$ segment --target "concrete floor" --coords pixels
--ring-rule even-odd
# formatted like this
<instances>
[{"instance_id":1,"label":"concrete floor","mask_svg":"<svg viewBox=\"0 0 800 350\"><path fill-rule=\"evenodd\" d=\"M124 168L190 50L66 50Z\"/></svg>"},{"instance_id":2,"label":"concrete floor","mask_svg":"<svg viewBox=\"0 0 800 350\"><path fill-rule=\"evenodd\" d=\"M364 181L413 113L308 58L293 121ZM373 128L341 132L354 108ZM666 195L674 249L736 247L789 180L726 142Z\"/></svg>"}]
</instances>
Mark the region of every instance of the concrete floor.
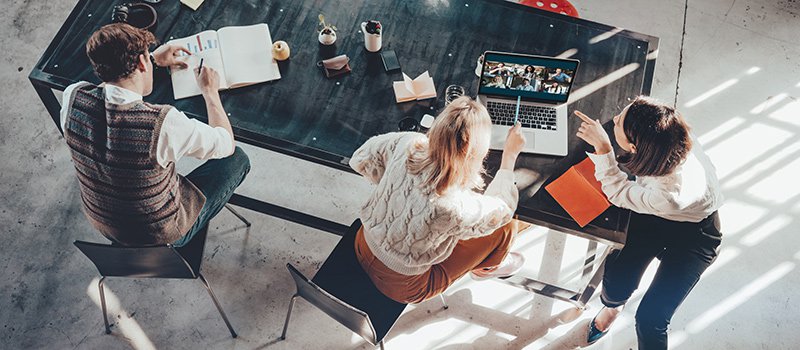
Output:
<instances>
[{"instance_id":1,"label":"concrete floor","mask_svg":"<svg viewBox=\"0 0 800 350\"><path fill-rule=\"evenodd\" d=\"M289 261L311 276L338 240L335 236L243 210L255 225L246 231L232 215L224 212L212 222L203 268L241 337L232 341L199 282L113 279L107 283L114 325L112 336L103 334L93 265L70 244L76 239L103 241L80 214L78 189L67 148L27 80L29 72L75 2L4 0L0 23L0 79L3 83L0 108L4 113L0 136L3 163L0 167L0 216L4 244L0 249L0 324L0 349L70 348L139 349L225 348L260 349L372 348L303 301L298 302L287 341L277 342L293 285L284 265ZM725 238L719 258L676 314L670 327L672 349L793 349L800 345L800 307L796 288L800 283L800 239L796 229L800 219L800 187L795 179L800 170L800 48L800 1L785 0L625 1L573 1L582 17L661 37L653 96L675 103L686 115L717 166L728 202L722 210ZM410 308L386 339L389 349L429 348L450 349L568 349L580 347L585 327L600 305L595 298L589 310L570 322L569 305L538 297L494 281L474 282L466 278L447 292L450 310L443 310L433 301ZM345 223L351 221L370 188L361 178L247 146L254 168L240 192ZM543 270L558 271L585 248L572 239L537 228L516 244L527 252L556 247L545 255L529 253L530 262L544 261ZM637 296L607 337L594 348L627 349L636 347L633 317Z\"/></svg>"}]
</instances>

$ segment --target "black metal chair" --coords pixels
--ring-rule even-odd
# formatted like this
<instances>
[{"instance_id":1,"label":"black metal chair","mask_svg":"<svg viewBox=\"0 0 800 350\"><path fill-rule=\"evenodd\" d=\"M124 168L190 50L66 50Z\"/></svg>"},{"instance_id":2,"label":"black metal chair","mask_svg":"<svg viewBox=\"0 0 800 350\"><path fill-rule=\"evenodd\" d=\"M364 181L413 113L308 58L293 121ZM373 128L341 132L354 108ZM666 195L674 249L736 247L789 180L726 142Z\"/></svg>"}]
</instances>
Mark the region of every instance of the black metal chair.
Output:
<instances>
[{"instance_id":1,"label":"black metal chair","mask_svg":"<svg viewBox=\"0 0 800 350\"><path fill-rule=\"evenodd\" d=\"M82 241L75 241L74 245L84 253L94 264L102 277L98 284L106 334L111 334L111 329L108 320L103 285L106 277L155 278L199 279L207 290L233 338L238 337L205 277L200 273L200 269L208 230L207 225L185 246L177 248L170 244L144 247L131 247L115 245L94 243ZM228 207L233 213L249 227L250 223L233 210Z\"/></svg>"},{"instance_id":2,"label":"black metal chair","mask_svg":"<svg viewBox=\"0 0 800 350\"><path fill-rule=\"evenodd\" d=\"M281 339L285 339L292 311L297 298L301 297L372 344L384 349L384 339L408 304L397 302L387 297L376 288L357 260L354 248L356 234L361 225L360 220L356 220L331 253L311 281L288 262L287 267L296 284L297 292L291 298ZM442 295L440 295L445 309L448 307Z\"/></svg>"}]
</instances>

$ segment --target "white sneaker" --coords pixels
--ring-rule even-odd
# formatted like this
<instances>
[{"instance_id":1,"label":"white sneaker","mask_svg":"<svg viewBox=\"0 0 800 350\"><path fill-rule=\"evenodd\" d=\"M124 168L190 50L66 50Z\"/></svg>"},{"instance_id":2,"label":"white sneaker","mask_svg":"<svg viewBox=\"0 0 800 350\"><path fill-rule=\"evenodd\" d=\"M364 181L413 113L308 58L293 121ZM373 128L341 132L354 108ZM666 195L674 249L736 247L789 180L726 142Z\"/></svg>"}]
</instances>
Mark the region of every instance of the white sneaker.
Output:
<instances>
[{"instance_id":1,"label":"white sneaker","mask_svg":"<svg viewBox=\"0 0 800 350\"><path fill-rule=\"evenodd\" d=\"M519 272L524 264L525 260L524 256L522 254L515 252L509 252L500 265L492 268L487 268L472 270L470 275L473 280L483 280L493 278L504 278L509 277Z\"/></svg>"}]
</instances>

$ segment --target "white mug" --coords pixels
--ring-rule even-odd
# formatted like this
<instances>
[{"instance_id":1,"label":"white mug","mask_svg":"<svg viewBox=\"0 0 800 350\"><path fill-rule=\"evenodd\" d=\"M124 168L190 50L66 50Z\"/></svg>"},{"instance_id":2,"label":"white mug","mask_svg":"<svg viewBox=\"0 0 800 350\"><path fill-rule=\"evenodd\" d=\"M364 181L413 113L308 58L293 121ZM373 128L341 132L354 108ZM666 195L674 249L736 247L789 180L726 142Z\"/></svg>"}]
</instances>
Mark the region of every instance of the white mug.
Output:
<instances>
[{"instance_id":1,"label":"white mug","mask_svg":"<svg viewBox=\"0 0 800 350\"><path fill-rule=\"evenodd\" d=\"M382 34L371 34L367 32L366 28L367 22L361 22L361 30L364 35L364 42L366 50L372 52L376 52L380 50L382 46ZM381 27L381 32L383 30Z\"/></svg>"}]
</instances>

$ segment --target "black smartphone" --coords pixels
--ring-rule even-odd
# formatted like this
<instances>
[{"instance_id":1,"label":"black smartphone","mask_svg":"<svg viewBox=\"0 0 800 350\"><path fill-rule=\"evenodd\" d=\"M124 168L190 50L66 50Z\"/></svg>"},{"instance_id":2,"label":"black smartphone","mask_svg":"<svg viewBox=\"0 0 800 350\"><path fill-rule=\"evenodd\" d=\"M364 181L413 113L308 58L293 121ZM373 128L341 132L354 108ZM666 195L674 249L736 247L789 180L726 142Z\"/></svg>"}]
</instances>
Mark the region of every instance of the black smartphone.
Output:
<instances>
[{"instance_id":1,"label":"black smartphone","mask_svg":"<svg viewBox=\"0 0 800 350\"><path fill-rule=\"evenodd\" d=\"M387 50L382 52L381 51L381 55L384 66L386 72L391 72L395 71L400 70L400 65L395 50Z\"/></svg>"}]
</instances>

